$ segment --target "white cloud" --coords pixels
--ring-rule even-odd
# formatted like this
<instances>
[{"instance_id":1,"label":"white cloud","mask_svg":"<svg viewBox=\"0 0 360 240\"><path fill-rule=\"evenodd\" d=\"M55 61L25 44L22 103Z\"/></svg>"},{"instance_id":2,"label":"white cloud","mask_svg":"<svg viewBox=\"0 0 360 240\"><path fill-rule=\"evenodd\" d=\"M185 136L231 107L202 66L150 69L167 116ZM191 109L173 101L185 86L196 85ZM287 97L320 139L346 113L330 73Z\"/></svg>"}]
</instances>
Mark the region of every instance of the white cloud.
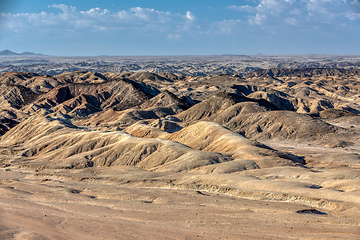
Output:
<instances>
[{"instance_id":1,"label":"white cloud","mask_svg":"<svg viewBox=\"0 0 360 240\"><path fill-rule=\"evenodd\" d=\"M51 8L55 8L59 9L64 13L72 13L76 12L76 8L72 6L70 6L70 7L64 4L54 4L47 7Z\"/></svg>"},{"instance_id":2,"label":"white cloud","mask_svg":"<svg viewBox=\"0 0 360 240\"><path fill-rule=\"evenodd\" d=\"M87 11L80 11L80 12L82 15L94 18L97 18L102 17L110 13L109 10L105 9L101 10L100 8L93 8Z\"/></svg>"},{"instance_id":3,"label":"white cloud","mask_svg":"<svg viewBox=\"0 0 360 240\"><path fill-rule=\"evenodd\" d=\"M62 4L56 4L50 5L47 11L39 13L20 13L16 14L0 13L1 29L26 33L56 33L60 34L64 32L99 31L105 32L125 31L129 33L159 33L166 39L182 39L187 34L195 34L235 35L246 32L265 31L273 33L286 31L288 29L295 29L301 31L312 31L327 28L329 32L335 27L351 26L360 23L360 0L242 0L243 5L232 5L225 8L225 10L239 12L238 20L233 14L229 14L229 19L225 18L216 20L198 18L191 12L177 13L157 10L152 8L135 7L115 12L110 9L104 9L97 7L86 9L80 9Z\"/></svg>"},{"instance_id":4,"label":"white cloud","mask_svg":"<svg viewBox=\"0 0 360 240\"><path fill-rule=\"evenodd\" d=\"M194 20L195 16L190 12L185 13L184 15L176 13L161 11L149 8L134 7L127 10L123 10L118 12L112 12L108 9L92 8L88 10L80 11L75 7L62 4L54 4L48 6L50 10L46 12L36 13L24 13L14 14L0 13L0 22L5 22L4 27L10 29L17 29L17 31L35 31L42 32L46 31L51 32L57 31L61 29L69 31L85 28L91 28L97 31L104 31L125 30L138 32L145 31L163 31L167 30L172 38L178 37L173 33L175 24L181 26L188 25L188 20ZM50 9L57 9L61 11L57 13Z\"/></svg>"},{"instance_id":5,"label":"white cloud","mask_svg":"<svg viewBox=\"0 0 360 240\"><path fill-rule=\"evenodd\" d=\"M228 6L228 9L236 11L244 11L248 13L248 20L251 25L264 25L273 27L285 25L291 26L296 25L305 28L311 26L320 26L324 27L326 25L330 28L334 26L339 26L347 20L354 21L360 19L360 0L254 0L254 5L234 5Z\"/></svg>"},{"instance_id":6,"label":"white cloud","mask_svg":"<svg viewBox=\"0 0 360 240\"><path fill-rule=\"evenodd\" d=\"M130 11L130 15L131 15L139 20L157 22L166 22L171 20L172 15L170 12L158 11L153 9L137 7L135 8L131 8Z\"/></svg>"},{"instance_id":7,"label":"white cloud","mask_svg":"<svg viewBox=\"0 0 360 240\"><path fill-rule=\"evenodd\" d=\"M254 11L254 7L247 5L240 6L234 5L230 5L232 6L228 6L227 8L232 10L241 11L245 11L250 12Z\"/></svg>"},{"instance_id":8,"label":"white cloud","mask_svg":"<svg viewBox=\"0 0 360 240\"><path fill-rule=\"evenodd\" d=\"M258 13L254 16L249 18L249 23L252 25L261 25L266 21L267 17L266 15L260 14Z\"/></svg>"},{"instance_id":9,"label":"white cloud","mask_svg":"<svg viewBox=\"0 0 360 240\"><path fill-rule=\"evenodd\" d=\"M132 11L133 15L134 16L139 19L146 21L149 21L150 17L154 12L154 9L146 9L138 7L134 8L129 9Z\"/></svg>"},{"instance_id":10,"label":"white cloud","mask_svg":"<svg viewBox=\"0 0 360 240\"><path fill-rule=\"evenodd\" d=\"M118 17L118 18L124 20L128 19L128 21L131 17L131 14L128 12L124 10L120 11L115 15Z\"/></svg>"},{"instance_id":11,"label":"white cloud","mask_svg":"<svg viewBox=\"0 0 360 240\"><path fill-rule=\"evenodd\" d=\"M192 21L195 20L195 16L189 11L187 11L186 16L186 18Z\"/></svg>"}]
</instances>

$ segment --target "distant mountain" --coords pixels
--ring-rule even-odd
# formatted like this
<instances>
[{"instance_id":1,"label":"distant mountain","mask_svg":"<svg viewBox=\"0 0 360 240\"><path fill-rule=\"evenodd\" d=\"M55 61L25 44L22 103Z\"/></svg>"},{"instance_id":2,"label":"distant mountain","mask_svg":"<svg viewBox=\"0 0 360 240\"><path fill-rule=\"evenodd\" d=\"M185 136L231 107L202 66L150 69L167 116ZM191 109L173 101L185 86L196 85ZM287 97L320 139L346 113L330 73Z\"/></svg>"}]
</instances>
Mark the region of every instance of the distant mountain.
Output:
<instances>
[{"instance_id":1,"label":"distant mountain","mask_svg":"<svg viewBox=\"0 0 360 240\"><path fill-rule=\"evenodd\" d=\"M0 55L20 55L17 53L13 52L9 50L4 50L0 52Z\"/></svg>"},{"instance_id":2,"label":"distant mountain","mask_svg":"<svg viewBox=\"0 0 360 240\"><path fill-rule=\"evenodd\" d=\"M28 51L22 53L19 55L41 55L43 54L38 54L31 52L26 52Z\"/></svg>"},{"instance_id":3,"label":"distant mountain","mask_svg":"<svg viewBox=\"0 0 360 240\"><path fill-rule=\"evenodd\" d=\"M43 54L38 54L30 52L26 52L28 51L22 53L18 53L8 50L2 50L4 51L0 51L0 56L4 56L19 55L41 55Z\"/></svg>"}]
</instances>

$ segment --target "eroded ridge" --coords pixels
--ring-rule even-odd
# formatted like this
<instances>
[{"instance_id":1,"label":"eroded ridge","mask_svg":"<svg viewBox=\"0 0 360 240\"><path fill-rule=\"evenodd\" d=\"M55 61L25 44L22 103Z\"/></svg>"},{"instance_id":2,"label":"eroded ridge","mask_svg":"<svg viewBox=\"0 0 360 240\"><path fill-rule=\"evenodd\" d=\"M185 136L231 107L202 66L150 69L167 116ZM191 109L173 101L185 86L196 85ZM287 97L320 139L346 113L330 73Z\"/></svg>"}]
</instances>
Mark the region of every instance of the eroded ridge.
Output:
<instances>
[{"instance_id":1,"label":"eroded ridge","mask_svg":"<svg viewBox=\"0 0 360 240\"><path fill-rule=\"evenodd\" d=\"M110 240L120 236L126 238L141 238L152 232L151 238L175 236L180 239L197 237L206 239L227 237L231 239L282 238L338 238L355 239L359 238L360 161L359 128L359 70L323 68L288 69L274 68L265 70L256 70L247 74L190 76L177 74L140 72L102 73L79 71L50 76L33 73L9 72L0 75L0 168L1 215L7 217L0 219L0 239L77 239L84 236L95 239L105 235ZM96 221L100 226L89 230ZM67 232L71 227L73 234Z\"/></svg>"}]
</instances>

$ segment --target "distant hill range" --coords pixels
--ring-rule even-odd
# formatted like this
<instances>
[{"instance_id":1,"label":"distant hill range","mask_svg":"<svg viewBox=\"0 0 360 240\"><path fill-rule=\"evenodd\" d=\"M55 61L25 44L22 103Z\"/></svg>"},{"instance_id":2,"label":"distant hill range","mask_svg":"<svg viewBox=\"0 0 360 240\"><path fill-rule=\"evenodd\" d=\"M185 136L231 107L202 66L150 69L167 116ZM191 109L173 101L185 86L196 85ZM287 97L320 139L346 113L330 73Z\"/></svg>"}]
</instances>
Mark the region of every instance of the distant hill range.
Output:
<instances>
[{"instance_id":1,"label":"distant hill range","mask_svg":"<svg viewBox=\"0 0 360 240\"><path fill-rule=\"evenodd\" d=\"M1 51L0 52L0 56L5 56L20 55L43 55L41 54L29 52L18 53L8 50L3 50Z\"/></svg>"}]
</instances>

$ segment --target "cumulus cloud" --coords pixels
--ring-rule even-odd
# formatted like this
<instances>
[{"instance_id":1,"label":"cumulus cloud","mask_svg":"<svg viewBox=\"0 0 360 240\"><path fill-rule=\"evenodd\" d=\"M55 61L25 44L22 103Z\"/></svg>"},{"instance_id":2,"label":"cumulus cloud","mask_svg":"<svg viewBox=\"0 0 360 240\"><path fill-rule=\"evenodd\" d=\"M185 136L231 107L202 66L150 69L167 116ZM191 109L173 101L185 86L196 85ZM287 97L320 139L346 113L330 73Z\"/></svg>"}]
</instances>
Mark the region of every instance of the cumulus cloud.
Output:
<instances>
[{"instance_id":1,"label":"cumulus cloud","mask_svg":"<svg viewBox=\"0 0 360 240\"><path fill-rule=\"evenodd\" d=\"M186 15L187 19L191 20L191 21L195 20L195 16L189 11L187 11Z\"/></svg>"},{"instance_id":2,"label":"cumulus cloud","mask_svg":"<svg viewBox=\"0 0 360 240\"><path fill-rule=\"evenodd\" d=\"M128 20L136 21L137 20L143 21L162 22L166 22L171 20L172 15L170 12L158 11L154 9L137 7L133 7L135 8L132 8L128 11L122 11L121 14L124 14L120 17L124 18L124 16Z\"/></svg>"},{"instance_id":3,"label":"cumulus cloud","mask_svg":"<svg viewBox=\"0 0 360 240\"><path fill-rule=\"evenodd\" d=\"M231 14L215 21L211 19L200 19L190 11L179 13L158 10L151 8L134 7L118 11L96 7L88 9L81 9L63 4L51 4L46 11L38 13L20 13L16 14L0 13L0 20L2 30L23 33L57 33L70 32L100 31L104 33L112 33L118 31L126 31L130 33L161 33L164 39L182 39L186 34L231 35L247 32L262 31L274 33L283 32L287 29L306 31L316 31L326 29L330 32L336 27L341 28L345 25L350 26L360 22L360 0L248 0L239 2L243 5L224 5L224 11L238 12L239 16Z\"/></svg>"},{"instance_id":4,"label":"cumulus cloud","mask_svg":"<svg viewBox=\"0 0 360 240\"><path fill-rule=\"evenodd\" d=\"M105 16L110 13L109 10L105 9L101 10L103 9L97 8L93 8L87 11L80 11L81 14L85 16L87 16L93 18L100 18Z\"/></svg>"},{"instance_id":5,"label":"cumulus cloud","mask_svg":"<svg viewBox=\"0 0 360 240\"><path fill-rule=\"evenodd\" d=\"M267 16L262 14L256 13L256 15L249 18L249 23L252 25L261 25L266 21L267 17Z\"/></svg>"},{"instance_id":6,"label":"cumulus cloud","mask_svg":"<svg viewBox=\"0 0 360 240\"><path fill-rule=\"evenodd\" d=\"M64 4L54 4L47 6L50 8L55 8L59 9L64 13L74 13L76 12L76 8L72 6L68 6Z\"/></svg>"},{"instance_id":7,"label":"cumulus cloud","mask_svg":"<svg viewBox=\"0 0 360 240\"><path fill-rule=\"evenodd\" d=\"M318 25L339 26L349 20L351 21L360 20L360 12L356 11L360 8L360 0L255 0L253 5L232 5L227 8L231 10L246 12L248 13L248 20L251 25L278 26L285 24L291 26L304 26L302 27Z\"/></svg>"},{"instance_id":8,"label":"cumulus cloud","mask_svg":"<svg viewBox=\"0 0 360 240\"><path fill-rule=\"evenodd\" d=\"M14 14L0 13L0 22L5 22L4 27L8 29L17 29L17 31L25 30L32 28L38 31L56 31L57 29L76 30L84 28L91 28L97 31L117 30L117 29L133 31L160 31L163 29L169 29L170 32L173 24L177 24L182 22L186 25L186 19L190 20L194 20L195 16L190 12L185 13L184 15L176 13L161 11L149 8L134 7L127 10L123 10L118 12L112 12L108 9L92 8L88 10L80 11L75 7L62 4L54 4L48 6L50 11L38 13L24 13ZM55 9L61 10L58 14L50 10Z\"/></svg>"},{"instance_id":9,"label":"cumulus cloud","mask_svg":"<svg viewBox=\"0 0 360 240\"><path fill-rule=\"evenodd\" d=\"M247 5L238 6L236 5L230 5L232 6L228 6L227 8L233 10L241 11L245 11L250 12L254 10L254 7Z\"/></svg>"}]
</instances>

